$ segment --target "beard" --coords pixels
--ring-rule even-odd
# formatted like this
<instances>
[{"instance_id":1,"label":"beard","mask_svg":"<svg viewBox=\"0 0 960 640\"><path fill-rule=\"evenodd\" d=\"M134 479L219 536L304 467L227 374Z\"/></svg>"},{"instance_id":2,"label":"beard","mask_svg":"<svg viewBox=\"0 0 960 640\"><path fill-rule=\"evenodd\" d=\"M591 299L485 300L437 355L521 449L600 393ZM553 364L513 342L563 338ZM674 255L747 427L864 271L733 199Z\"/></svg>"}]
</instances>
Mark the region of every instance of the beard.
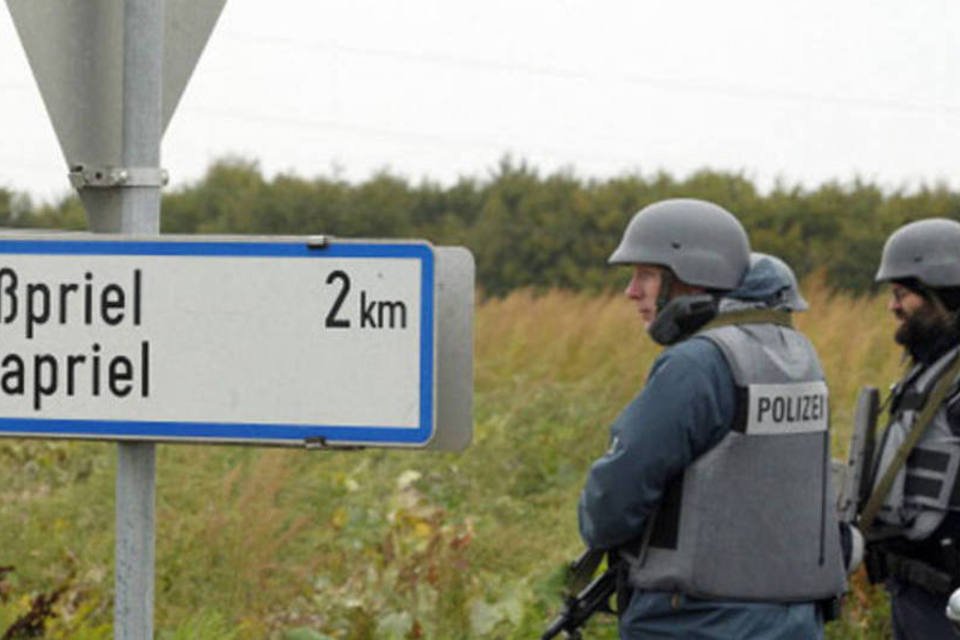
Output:
<instances>
[{"instance_id":1,"label":"beard","mask_svg":"<svg viewBox=\"0 0 960 640\"><path fill-rule=\"evenodd\" d=\"M945 339L956 339L960 333L951 318L940 312L928 301L911 313L907 314L902 312L897 315L904 320L894 334L895 341L912 353L926 349Z\"/></svg>"}]
</instances>

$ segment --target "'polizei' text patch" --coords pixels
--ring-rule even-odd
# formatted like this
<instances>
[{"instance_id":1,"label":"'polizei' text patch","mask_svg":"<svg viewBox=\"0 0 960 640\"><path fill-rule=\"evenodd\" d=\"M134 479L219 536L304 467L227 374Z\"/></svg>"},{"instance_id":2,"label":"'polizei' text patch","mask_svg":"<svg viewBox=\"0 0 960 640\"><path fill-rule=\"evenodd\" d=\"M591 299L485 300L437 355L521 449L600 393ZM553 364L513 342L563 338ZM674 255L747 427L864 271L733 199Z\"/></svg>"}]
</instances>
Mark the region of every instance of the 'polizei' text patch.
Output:
<instances>
[{"instance_id":1,"label":"'polizei' text patch","mask_svg":"<svg viewBox=\"0 0 960 640\"><path fill-rule=\"evenodd\" d=\"M748 405L747 420L743 430L747 435L772 435L826 431L828 427L829 414L827 385L822 381L785 384L752 384L747 387Z\"/></svg>"}]
</instances>

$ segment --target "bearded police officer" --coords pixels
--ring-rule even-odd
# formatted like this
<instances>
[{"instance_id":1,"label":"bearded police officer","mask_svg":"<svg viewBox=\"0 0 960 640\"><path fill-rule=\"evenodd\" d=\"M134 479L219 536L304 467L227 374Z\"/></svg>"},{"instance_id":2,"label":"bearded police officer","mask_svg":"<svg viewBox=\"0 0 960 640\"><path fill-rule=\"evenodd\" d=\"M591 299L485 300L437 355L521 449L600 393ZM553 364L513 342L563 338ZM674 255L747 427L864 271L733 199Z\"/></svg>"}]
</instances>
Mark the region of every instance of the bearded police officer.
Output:
<instances>
[{"instance_id":1,"label":"bearded police officer","mask_svg":"<svg viewBox=\"0 0 960 640\"><path fill-rule=\"evenodd\" d=\"M887 239L876 280L891 284L888 307L898 322L894 338L909 354L911 368L893 388L889 402L889 422L881 440L869 480L872 489L860 512L859 525L868 542L866 566L872 582L885 581L891 597L892 620L896 639L956 638L944 613L951 591L960 585L960 483L956 482L960 460L960 392L958 386L960 339L957 316L960 311L960 223L946 219L928 219L904 225Z\"/></svg>"},{"instance_id":2,"label":"bearded police officer","mask_svg":"<svg viewBox=\"0 0 960 640\"><path fill-rule=\"evenodd\" d=\"M580 532L590 548L616 550L628 565L631 591L620 617L621 638L816 638L822 635L822 614L817 602L833 600L845 587L836 520L829 495L827 390L816 354L807 339L792 329L789 311L798 308L796 299L785 302L790 283L776 277L774 269L753 268L748 278L749 246L746 233L734 216L716 204L690 199L660 201L643 209L632 218L609 262L631 265L634 273L626 291L652 339L669 347L656 359L642 391L624 409L611 428L610 449L592 465L579 502Z\"/></svg>"}]
</instances>

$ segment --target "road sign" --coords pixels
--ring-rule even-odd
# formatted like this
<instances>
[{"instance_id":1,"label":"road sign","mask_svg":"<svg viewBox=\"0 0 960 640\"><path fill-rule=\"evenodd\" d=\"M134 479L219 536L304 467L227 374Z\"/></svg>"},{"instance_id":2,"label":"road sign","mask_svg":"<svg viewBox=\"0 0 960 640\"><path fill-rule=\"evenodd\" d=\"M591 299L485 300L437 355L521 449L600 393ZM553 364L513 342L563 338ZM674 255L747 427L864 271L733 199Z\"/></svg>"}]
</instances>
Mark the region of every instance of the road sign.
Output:
<instances>
[{"instance_id":1,"label":"road sign","mask_svg":"<svg viewBox=\"0 0 960 640\"><path fill-rule=\"evenodd\" d=\"M142 5L159 14L162 25L143 20L125 0L85 0L77 3L60 0L6 0L70 171L70 177L88 214L93 231L119 231L117 220L123 216L123 187L159 187L167 178L157 165L159 157L131 158L131 150L150 156L151 146L159 150L159 138L150 145L141 145L143 136L161 135L166 128L226 0L170 0ZM156 56L150 55L151 47L125 46L125 38L139 45L156 44ZM140 83L151 88L148 92L138 91Z\"/></svg>"},{"instance_id":2,"label":"road sign","mask_svg":"<svg viewBox=\"0 0 960 640\"><path fill-rule=\"evenodd\" d=\"M473 430L473 329L475 286L475 265L472 253L464 247L441 247L435 247L436 262L437 370L437 429L427 448L443 450L463 450L471 443Z\"/></svg>"},{"instance_id":3,"label":"road sign","mask_svg":"<svg viewBox=\"0 0 960 640\"><path fill-rule=\"evenodd\" d=\"M86 0L82 2L64 2L60 0L6 0L67 162L119 166L123 123L123 26L125 6L121 0ZM162 130L166 129L226 0L166 0L163 27L162 94Z\"/></svg>"},{"instance_id":4,"label":"road sign","mask_svg":"<svg viewBox=\"0 0 960 640\"><path fill-rule=\"evenodd\" d=\"M437 259L435 249L425 242L357 241L310 242L305 239L174 238L117 240L69 237L11 237L0 241L0 435L302 445L427 446L435 435L437 408ZM468 277L471 309L473 260L465 250L445 247L441 263L454 266L456 274L444 277L446 306L463 304ZM442 403L453 430L437 440L441 448L462 448L470 440L471 407L462 390ZM452 386L465 387L463 377L472 375L472 347L459 344L460 353L446 369L461 378ZM471 322L453 318L460 336L471 334Z\"/></svg>"}]
</instances>

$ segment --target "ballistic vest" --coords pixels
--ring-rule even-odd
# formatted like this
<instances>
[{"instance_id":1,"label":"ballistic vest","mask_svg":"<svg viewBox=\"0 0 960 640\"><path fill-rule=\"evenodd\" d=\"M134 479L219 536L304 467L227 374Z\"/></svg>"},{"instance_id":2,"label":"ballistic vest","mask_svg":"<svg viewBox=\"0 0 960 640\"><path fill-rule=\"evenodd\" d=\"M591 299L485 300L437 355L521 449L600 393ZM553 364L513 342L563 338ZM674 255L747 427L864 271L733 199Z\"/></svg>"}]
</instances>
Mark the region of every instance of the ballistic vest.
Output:
<instances>
[{"instance_id":1,"label":"ballistic vest","mask_svg":"<svg viewBox=\"0 0 960 640\"><path fill-rule=\"evenodd\" d=\"M948 511L960 511L960 489L957 482L958 468L960 464L960 437L951 430L947 416L947 408L960 401L960 395L955 386L943 402L897 475L876 519L911 540L924 540L939 526ZM917 364L893 390L890 421L882 440L873 477L874 484L882 477L901 444L913 426L935 384L958 355L960 347L954 347L928 367Z\"/></svg>"},{"instance_id":2,"label":"ballistic vest","mask_svg":"<svg viewBox=\"0 0 960 640\"><path fill-rule=\"evenodd\" d=\"M833 597L845 591L845 578L829 470L828 392L816 353L806 337L794 330L770 324L749 324L709 328L699 334L719 346L733 374L737 393L736 416L730 432L715 446L692 463L681 476L670 483L657 513L651 520L638 556L629 556L631 585L640 589L682 592L699 598L789 602L811 601Z\"/></svg>"}]
</instances>

